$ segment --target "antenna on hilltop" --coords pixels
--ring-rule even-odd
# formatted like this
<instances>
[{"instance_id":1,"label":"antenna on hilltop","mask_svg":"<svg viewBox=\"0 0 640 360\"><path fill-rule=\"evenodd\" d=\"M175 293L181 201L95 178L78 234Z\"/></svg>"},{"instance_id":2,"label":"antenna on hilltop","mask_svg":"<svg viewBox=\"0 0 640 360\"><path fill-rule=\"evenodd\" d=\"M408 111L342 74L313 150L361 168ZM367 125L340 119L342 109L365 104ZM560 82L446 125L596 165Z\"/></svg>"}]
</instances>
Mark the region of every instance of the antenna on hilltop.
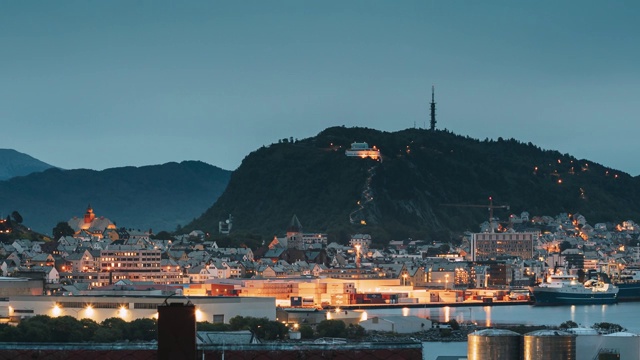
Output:
<instances>
[{"instance_id":1,"label":"antenna on hilltop","mask_svg":"<svg viewBox=\"0 0 640 360\"><path fill-rule=\"evenodd\" d=\"M430 125L430 129L431 131L435 131L436 123L436 117L435 112L436 106L434 94L435 92L434 86L432 84L432 100L430 104L430 110L431 110L430 114L431 118Z\"/></svg>"}]
</instances>

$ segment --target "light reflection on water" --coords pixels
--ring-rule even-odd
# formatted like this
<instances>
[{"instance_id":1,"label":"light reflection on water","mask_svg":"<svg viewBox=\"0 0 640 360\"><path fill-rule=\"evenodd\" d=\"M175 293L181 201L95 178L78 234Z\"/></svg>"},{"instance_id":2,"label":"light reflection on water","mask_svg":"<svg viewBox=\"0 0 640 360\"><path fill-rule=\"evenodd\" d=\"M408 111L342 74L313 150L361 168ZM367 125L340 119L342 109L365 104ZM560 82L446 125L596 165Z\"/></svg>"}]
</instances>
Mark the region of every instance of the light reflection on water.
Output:
<instances>
[{"instance_id":1,"label":"light reflection on water","mask_svg":"<svg viewBox=\"0 0 640 360\"><path fill-rule=\"evenodd\" d=\"M511 306L456 307L426 308L411 308L407 315L413 315L443 322L450 318L455 318L459 323L470 322L476 323L480 326L495 326L503 324L547 325L556 326L566 321L570 320L589 328L595 323L606 322L618 324L624 327L630 332L640 334L640 302L630 302L611 305L551 306L536 307L527 305ZM434 360L439 356L447 355L452 356L467 356L467 342L424 342L423 347L423 360ZM397 315L400 309L378 309L369 311L372 316Z\"/></svg>"},{"instance_id":2,"label":"light reflection on water","mask_svg":"<svg viewBox=\"0 0 640 360\"><path fill-rule=\"evenodd\" d=\"M595 323L606 322L618 324L626 328L629 332L640 333L640 303L636 302L607 305L550 306L532 306L528 305L500 306L453 307L447 306L435 308L372 309L368 310L369 317L376 316L392 315L417 316L435 321L444 322L454 319L460 323L471 322L483 327L505 324L545 325L557 326L566 321L571 320L583 326L590 327Z\"/></svg>"}]
</instances>

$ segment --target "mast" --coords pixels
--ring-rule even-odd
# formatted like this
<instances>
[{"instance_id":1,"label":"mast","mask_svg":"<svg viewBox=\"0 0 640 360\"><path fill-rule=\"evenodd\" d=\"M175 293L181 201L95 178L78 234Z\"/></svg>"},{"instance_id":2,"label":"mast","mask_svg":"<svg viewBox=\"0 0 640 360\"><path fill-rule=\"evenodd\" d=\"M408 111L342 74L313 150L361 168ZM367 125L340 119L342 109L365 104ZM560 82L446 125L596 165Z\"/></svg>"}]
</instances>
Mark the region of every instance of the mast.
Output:
<instances>
[{"instance_id":1,"label":"mast","mask_svg":"<svg viewBox=\"0 0 640 360\"><path fill-rule=\"evenodd\" d=\"M435 115L436 106L434 94L435 92L434 86L432 84L432 100L430 104L430 115L431 119L430 124L430 129L431 131L435 131L436 123L436 113Z\"/></svg>"}]
</instances>

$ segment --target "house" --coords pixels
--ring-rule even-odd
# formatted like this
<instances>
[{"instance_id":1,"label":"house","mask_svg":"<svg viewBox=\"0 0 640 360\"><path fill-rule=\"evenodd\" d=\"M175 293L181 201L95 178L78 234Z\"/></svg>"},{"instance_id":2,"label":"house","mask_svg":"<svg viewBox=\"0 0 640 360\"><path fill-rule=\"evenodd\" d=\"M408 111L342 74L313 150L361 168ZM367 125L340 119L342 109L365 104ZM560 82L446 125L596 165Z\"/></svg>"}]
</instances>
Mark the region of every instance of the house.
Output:
<instances>
[{"instance_id":1,"label":"house","mask_svg":"<svg viewBox=\"0 0 640 360\"><path fill-rule=\"evenodd\" d=\"M351 236L349 243L350 246L357 249L361 249L359 251L367 253L366 252L370 246L372 241L371 236L368 234L356 234Z\"/></svg>"},{"instance_id":2,"label":"house","mask_svg":"<svg viewBox=\"0 0 640 360\"><path fill-rule=\"evenodd\" d=\"M242 263L234 261L232 262L224 262L223 260L222 264L227 270L228 271L227 278L240 278L244 276L244 267L240 264Z\"/></svg>"},{"instance_id":3,"label":"house","mask_svg":"<svg viewBox=\"0 0 640 360\"><path fill-rule=\"evenodd\" d=\"M16 273L17 277L24 277L32 279L43 279L46 283L50 284L59 283L60 277L58 272L55 267L51 266L47 266L41 267L39 266L35 266L29 269L23 268L18 269Z\"/></svg>"},{"instance_id":4,"label":"house","mask_svg":"<svg viewBox=\"0 0 640 360\"><path fill-rule=\"evenodd\" d=\"M12 274L19 269L20 265L21 264L14 259L6 258L0 265L0 269L2 272L2 276L8 276Z\"/></svg>"},{"instance_id":5,"label":"house","mask_svg":"<svg viewBox=\"0 0 640 360\"><path fill-rule=\"evenodd\" d=\"M262 266L258 268L258 274L265 278L284 277L286 274L285 270L281 267L279 266L265 265Z\"/></svg>"},{"instance_id":6,"label":"house","mask_svg":"<svg viewBox=\"0 0 640 360\"><path fill-rule=\"evenodd\" d=\"M35 254L30 260L29 258L28 265L31 266L41 266L39 267L48 266L54 266L55 262L55 260L51 254L41 253L39 254Z\"/></svg>"},{"instance_id":7,"label":"house","mask_svg":"<svg viewBox=\"0 0 640 360\"><path fill-rule=\"evenodd\" d=\"M328 269L325 265L321 264L314 264L313 268L312 268L311 272L313 276L318 277L324 272Z\"/></svg>"},{"instance_id":8,"label":"house","mask_svg":"<svg viewBox=\"0 0 640 360\"><path fill-rule=\"evenodd\" d=\"M89 250L85 250L80 253L75 253L71 254L65 258L69 271L74 272L78 272L97 271L97 264L96 260Z\"/></svg>"},{"instance_id":9,"label":"house","mask_svg":"<svg viewBox=\"0 0 640 360\"><path fill-rule=\"evenodd\" d=\"M14 247L18 254L22 254L26 251L30 251L32 246L31 241L26 239L18 239L13 242L12 245Z\"/></svg>"},{"instance_id":10,"label":"house","mask_svg":"<svg viewBox=\"0 0 640 360\"><path fill-rule=\"evenodd\" d=\"M204 240L206 236L205 232L204 232L200 230L193 230L188 234L190 238L194 238L200 240Z\"/></svg>"}]
</instances>

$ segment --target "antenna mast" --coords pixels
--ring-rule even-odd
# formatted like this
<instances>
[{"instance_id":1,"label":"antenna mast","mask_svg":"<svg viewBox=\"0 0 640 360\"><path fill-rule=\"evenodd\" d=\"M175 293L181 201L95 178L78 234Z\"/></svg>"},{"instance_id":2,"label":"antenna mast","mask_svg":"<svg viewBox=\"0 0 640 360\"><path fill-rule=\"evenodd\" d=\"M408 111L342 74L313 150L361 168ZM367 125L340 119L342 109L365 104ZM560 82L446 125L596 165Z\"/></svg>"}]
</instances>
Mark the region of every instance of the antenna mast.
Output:
<instances>
[{"instance_id":1,"label":"antenna mast","mask_svg":"<svg viewBox=\"0 0 640 360\"><path fill-rule=\"evenodd\" d=\"M432 86L432 100L430 104L430 111L431 109L430 116L431 116L430 129L431 131L435 131L436 123L436 117L435 113L436 105L434 98L434 94L435 90L433 84Z\"/></svg>"}]
</instances>

